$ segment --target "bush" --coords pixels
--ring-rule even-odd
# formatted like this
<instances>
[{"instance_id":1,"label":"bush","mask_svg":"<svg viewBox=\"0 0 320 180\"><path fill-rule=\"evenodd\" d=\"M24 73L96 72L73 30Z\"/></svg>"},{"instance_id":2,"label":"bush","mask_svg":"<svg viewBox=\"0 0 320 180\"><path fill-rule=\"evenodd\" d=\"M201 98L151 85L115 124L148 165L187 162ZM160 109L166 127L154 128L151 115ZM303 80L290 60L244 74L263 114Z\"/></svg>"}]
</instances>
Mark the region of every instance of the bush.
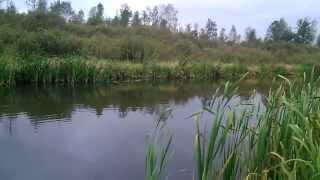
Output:
<instances>
[{"instance_id":1,"label":"bush","mask_svg":"<svg viewBox=\"0 0 320 180\"><path fill-rule=\"evenodd\" d=\"M66 33L61 32L44 30L36 33L27 33L18 40L17 45L17 49L21 56L26 57L36 54L44 56L57 56L80 55L82 48L81 41L70 35Z\"/></svg>"},{"instance_id":2,"label":"bush","mask_svg":"<svg viewBox=\"0 0 320 180\"><path fill-rule=\"evenodd\" d=\"M142 62L146 60L147 59L152 57L155 51L155 50L153 47L152 43L150 43L144 38L140 36L135 36L131 37L126 38L128 39L123 40L120 46L120 54L121 52L120 59L123 60L127 60L135 62Z\"/></svg>"},{"instance_id":3,"label":"bush","mask_svg":"<svg viewBox=\"0 0 320 180\"><path fill-rule=\"evenodd\" d=\"M5 44L14 44L20 36L21 35L21 31L10 27L11 26L6 25L2 25L1 27L0 25L0 37L1 41Z\"/></svg>"},{"instance_id":4,"label":"bush","mask_svg":"<svg viewBox=\"0 0 320 180\"><path fill-rule=\"evenodd\" d=\"M180 59L182 58L183 59L189 58L193 53L195 48L194 44L189 40L178 40L176 44L175 43L174 48L176 56L177 57Z\"/></svg>"},{"instance_id":5,"label":"bush","mask_svg":"<svg viewBox=\"0 0 320 180\"><path fill-rule=\"evenodd\" d=\"M29 31L38 31L44 29L54 29L52 28L59 29L63 29L65 26L65 20L60 16L54 13L43 13L35 11L36 12L31 12L27 15L26 16L23 21L23 28L24 28Z\"/></svg>"}]
</instances>

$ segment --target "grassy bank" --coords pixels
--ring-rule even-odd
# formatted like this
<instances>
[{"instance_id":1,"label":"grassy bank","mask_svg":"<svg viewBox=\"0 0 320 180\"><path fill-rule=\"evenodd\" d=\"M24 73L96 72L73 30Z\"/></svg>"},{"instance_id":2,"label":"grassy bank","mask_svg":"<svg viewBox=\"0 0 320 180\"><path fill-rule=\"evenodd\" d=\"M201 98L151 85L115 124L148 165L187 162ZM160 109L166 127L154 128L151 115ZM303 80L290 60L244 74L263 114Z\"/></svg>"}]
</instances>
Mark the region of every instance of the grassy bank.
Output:
<instances>
[{"instance_id":1,"label":"grassy bank","mask_svg":"<svg viewBox=\"0 0 320 180\"><path fill-rule=\"evenodd\" d=\"M252 180L283 179L296 180L306 178L315 180L320 178L320 140L319 136L320 124L319 117L320 111L319 90L319 78L315 79L313 74L308 79L306 76L301 80L294 82L280 76L279 77L285 81L277 88L271 88L267 97L264 107L255 104L253 99L249 99L247 104L233 104L231 100L237 96L237 86L227 83L222 91L223 95L216 94L212 99L211 103L201 111L194 114L196 121L196 125L194 145L195 167L195 173L194 177L189 179L205 180L220 179L243 179ZM208 113L212 117L211 128L209 133L202 129L203 124L202 119L204 113ZM158 158L167 158L167 154L161 153ZM171 137L167 144L164 144L162 149L171 143ZM159 179L164 179L165 175L163 171ZM146 179L153 180L149 178L146 175ZM146 163L147 167L151 164ZM239 108L243 110L240 113Z\"/></svg>"},{"instance_id":2,"label":"grassy bank","mask_svg":"<svg viewBox=\"0 0 320 180\"><path fill-rule=\"evenodd\" d=\"M249 77L254 78L268 78L278 74L286 76L292 76L311 71L312 65L253 65L229 64L215 63L207 61L188 61L181 63L177 61L169 62L131 63L133 62L104 60L87 60L80 58L55 58L32 60L26 60L2 58L0 61L0 84L6 86L10 86L21 83L52 84L58 84L93 83L110 83L127 81L148 80L206 80L229 79L236 79L242 76L244 73L249 72Z\"/></svg>"}]
</instances>

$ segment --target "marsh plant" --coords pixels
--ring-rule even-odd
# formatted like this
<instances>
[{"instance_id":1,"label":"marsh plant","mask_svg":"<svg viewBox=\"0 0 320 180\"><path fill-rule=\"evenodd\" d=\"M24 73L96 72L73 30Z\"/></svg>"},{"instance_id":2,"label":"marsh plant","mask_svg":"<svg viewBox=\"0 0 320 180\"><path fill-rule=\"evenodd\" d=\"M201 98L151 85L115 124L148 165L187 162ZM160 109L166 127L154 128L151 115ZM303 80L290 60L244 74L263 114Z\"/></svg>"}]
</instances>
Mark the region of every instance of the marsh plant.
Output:
<instances>
[{"instance_id":1,"label":"marsh plant","mask_svg":"<svg viewBox=\"0 0 320 180\"><path fill-rule=\"evenodd\" d=\"M305 178L312 179L320 179L320 97L319 78L315 78L314 69L308 77L305 73L301 79L291 81L280 75L278 76L283 82L281 85L275 86L270 89L268 94L265 98L265 103L263 107L256 105L252 99L247 103L235 104L233 100L237 95L237 84L226 83L222 91L218 90L206 107L199 112L193 115L196 125L194 141L195 171L194 177L190 177L190 179L204 180L221 179L229 180L238 179L256 180L279 179L283 179L296 180ZM210 114L211 122L208 133L202 127L202 119L204 113Z\"/></svg>"},{"instance_id":2,"label":"marsh plant","mask_svg":"<svg viewBox=\"0 0 320 180\"><path fill-rule=\"evenodd\" d=\"M173 138L173 135L166 136L165 131L166 120L168 119L171 114L171 109L164 109L163 111L159 113L159 118L156 120L154 129L148 138L146 151L145 164L145 179L148 180L158 180L165 179L167 178L166 173L167 164L170 157L172 155L171 150L171 146Z\"/></svg>"}]
</instances>

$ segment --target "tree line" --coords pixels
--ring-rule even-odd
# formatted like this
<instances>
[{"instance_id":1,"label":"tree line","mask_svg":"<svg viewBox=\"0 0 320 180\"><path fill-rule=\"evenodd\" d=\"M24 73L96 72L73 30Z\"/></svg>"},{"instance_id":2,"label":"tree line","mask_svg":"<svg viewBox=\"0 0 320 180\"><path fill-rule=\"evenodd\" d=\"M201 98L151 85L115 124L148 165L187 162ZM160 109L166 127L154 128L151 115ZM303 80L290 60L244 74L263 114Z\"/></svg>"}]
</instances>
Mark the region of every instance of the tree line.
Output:
<instances>
[{"instance_id":1,"label":"tree line","mask_svg":"<svg viewBox=\"0 0 320 180\"><path fill-rule=\"evenodd\" d=\"M178 21L178 10L171 4L167 4L157 5L152 8L148 7L140 12L131 10L128 4L123 4L116 15L113 18L104 16L104 5L100 3L90 9L87 21L85 18L85 12L81 10L77 12L73 9L70 2L57 0L52 3L48 6L47 0L26 0L26 4L29 8L29 13L33 12L42 13L52 13L61 16L65 22L79 24L114 26L131 27L138 26L151 26L176 32L190 33L195 39L204 39L216 41L222 41L232 43L240 43L242 37L237 32L236 28L234 24L227 35L225 28L221 28L219 32L218 31L217 23L209 17L204 28L199 28L198 24L188 24L184 27L179 26ZM301 44L312 44L315 40L317 31L316 26L316 21L306 17L298 20L294 31L288 24L284 18L272 22L267 30L266 36L263 40L267 41L284 42L291 42ZM257 37L256 29L248 27L245 32L243 41L252 42L261 41L262 39ZM16 11L13 1L8 1L7 11ZM316 44L320 46L320 36L318 36Z\"/></svg>"},{"instance_id":2,"label":"tree line","mask_svg":"<svg viewBox=\"0 0 320 180\"><path fill-rule=\"evenodd\" d=\"M74 10L70 2L61 0L56 0L49 4L47 0L26 0L25 3L28 8L28 12L19 12L16 7L13 0L0 0L0 51L5 51L15 55L15 51L7 49L16 49L17 53L24 57L37 52L36 54L54 56L59 55L88 55L100 58L133 60L156 59L170 59L193 54L202 54L206 59L212 51L207 51L208 48L213 48L224 45L260 48L264 50L275 49L271 46L282 44L288 44L314 47L314 45L320 46L320 36L316 38L317 30L316 25L316 21L307 17L299 19L295 28L290 27L284 18L276 20L271 23L266 31L266 37L258 37L256 30L252 27L247 27L243 38L234 24L230 30L223 28L219 29L216 21L210 17L203 28L196 23L183 26L179 25L178 10L171 4L162 4L147 8L141 11L133 11L128 4L123 4L114 17L107 17L105 11L104 5L100 3L90 9L87 16L83 10ZM171 58L167 54L172 54ZM222 58L226 59L224 54Z\"/></svg>"}]
</instances>

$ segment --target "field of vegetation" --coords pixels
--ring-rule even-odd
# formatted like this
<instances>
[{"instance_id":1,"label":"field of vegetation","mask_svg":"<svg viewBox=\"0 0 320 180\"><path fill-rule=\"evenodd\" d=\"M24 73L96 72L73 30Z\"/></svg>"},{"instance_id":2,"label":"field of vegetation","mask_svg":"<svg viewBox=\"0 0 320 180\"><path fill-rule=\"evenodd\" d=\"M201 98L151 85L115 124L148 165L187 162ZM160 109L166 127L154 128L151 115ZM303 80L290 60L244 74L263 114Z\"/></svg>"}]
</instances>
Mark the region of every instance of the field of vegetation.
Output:
<instances>
[{"instance_id":1,"label":"field of vegetation","mask_svg":"<svg viewBox=\"0 0 320 180\"><path fill-rule=\"evenodd\" d=\"M171 4L155 6L140 12L131 10L129 6L125 4L120 7L119 14L112 18L104 16L104 6L99 4L90 10L87 20L82 10L78 11L74 10L69 2L57 0L49 5L46 0L27 0L26 4L29 8L28 12L18 12L12 0L1 4L0 21L0 84L8 86L20 83L74 83L83 82L87 83L157 79L203 79L238 78L246 72L250 72L252 77L267 77L274 74L295 75L317 64L320 57L320 38L316 41L316 33L315 22L308 18L303 18L298 21L294 32L283 18L272 22L267 31L266 37L257 38L256 29L248 27L243 38L233 25L229 33L222 26L219 30L217 23L209 18L205 27L201 28L196 24L192 25L180 26L177 16L178 12Z\"/></svg>"},{"instance_id":2,"label":"field of vegetation","mask_svg":"<svg viewBox=\"0 0 320 180\"><path fill-rule=\"evenodd\" d=\"M243 179L252 180L283 179L296 180L305 178L317 180L320 176L319 116L320 112L319 90L319 78L315 78L313 72L309 76L305 75L302 80L291 81L282 76L279 76L283 81L282 85L271 88L266 99L265 107L258 106L249 100L247 104L234 104L230 103L233 97L237 97L237 84L226 83L221 96L218 92L203 110L193 115L196 124L194 144L195 168L195 172L194 177L189 179L205 180L220 179ZM172 154L171 146L174 141L173 136L163 136L162 132L165 125L165 120L158 124L154 134L148 144L146 154L146 180L153 180L166 179L166 168ZM211 117L212 121L210 130L202 129L202 117L204 113L209 113ZM169 137L165 141L163 137Z\"/></svg>"}]
</instances>

